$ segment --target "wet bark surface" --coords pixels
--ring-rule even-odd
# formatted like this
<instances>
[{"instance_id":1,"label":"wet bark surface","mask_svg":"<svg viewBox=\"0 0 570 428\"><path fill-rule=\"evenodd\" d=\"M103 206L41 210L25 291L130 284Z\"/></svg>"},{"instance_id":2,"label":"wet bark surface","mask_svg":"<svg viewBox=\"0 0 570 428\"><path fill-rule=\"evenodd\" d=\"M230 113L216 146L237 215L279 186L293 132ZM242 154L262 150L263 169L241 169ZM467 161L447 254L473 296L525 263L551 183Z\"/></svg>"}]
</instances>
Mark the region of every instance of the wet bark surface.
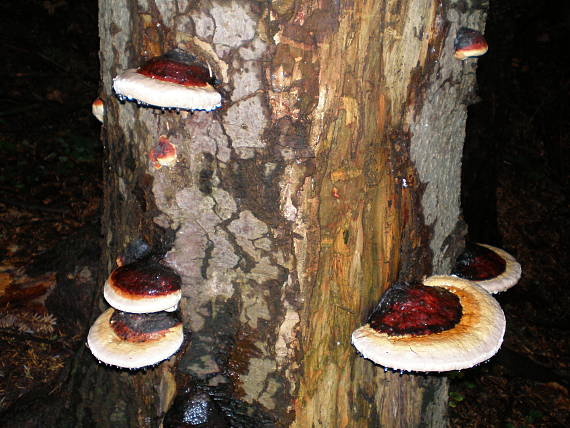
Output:
<instances>
[{"instance_id":1,"label":"wet bark surface","mask_svg":"<svg viewBox=\"0 0 570 428\"><path fill-rule=\"evenodd\" d=\"M466 70L450 58L454 29L463 22L460 10L426 2L416 9L405 3L348 5L284 4L271 11L250 2L213 3L207 6L176 5L169 9L157 4L101 5L102 68L105 100L108 105L104 138L108 152L104 224L108 270L126 242L141 238L165 251L165 260L183 276L182 314L192 334L191 345L172 371L191 376L192 382L216 391L236 424L359 426L378 422L418 425L423 417L435 425L443 422L442 399L435 399L433 411L426 411L432 397L446 393L441 380L379 373L373 365L356 357L347 338L378 299L384 287L398 277L416 277L433 270L446 269L460 236L457 180L466 97L474 77L458 78ZM111 77L173 47L185 49L209 65L222 83L218 89L225 94L224 108L214 113L163 114L117 102L112 96ZM152 169L146 155L163 134L177 147L178 162L173 168ZM173 390L160 397L138 394L139 400L149 400L137 423L168 408ZM386 402L411 403L396 423ZM242 421L233 407L245 407L256 414L256 422ZM156 381L143 373L130 378L135 389ZM164 366L165 389L176 387ZM428 151L441 150L441 156L428 160ZM472 23L481 19L481 11L472 10ZM446 119L445 111L456 115L457 121ZM434 230L424 226L426 212ZM440 85L449 79L460 84ZM437 94L451 91L446 99Z\"/></svg>"},{"instance_id":2,"label":"wet bark surface","mask_svg":"<svg viewBox=\"0 0 570 428\"><path fill-rule=\"evenodd\" d=\"M96 248L85 252L86 243L66 241L28 273L33 278L43 271L57 270L59 283L47 302L65 336L63 350L48 337L36 336L34 342L52 346L46 356L64 355L65 368L25 395L3 395L3 422L35 427L40 422L53 426L157 425L175 392L199 404L213 400L233 426L275 426L277 414L301 426L316 417L321 425L374 426L379 419L395 426L421 423L408 409L424 410L425 426L441 420L445 402L447 391L441 378L384 373L358 357L345 339L376 303L382 287L366 287L431 271L445 272L464 229L455 223L457 194L444 183L458 178L425 179L436 165L420 161L430 152L457 173L463 125L460 119L449 132L437 127L451 109L463 111L474 76L471 62L442 66L455 26L474 23L458 19L453 8L429 12L437 29L437 17L446 16L440 38L416 38L419 50L391 35L404 31L371 4L356 12L348 7L299 10L288 4L276 6L276 19L267 19L265 9L237 2L216 5L244 24L239 34L257 34L224 42L215 24L227 22L219 11L188 9L179 1L174 20L163 19L170 11L144 6L125 26L110 26L110 33L122 42L104 68L105 94L111 105L104 133L107 154L104 269L86 268L97 256ZM173 361L141 372L126 372L100 366L82 345L86 327L105 306L97 290L129 241L143 237L186 277L184 310L188 336L187 346ZM541 313L517 290L501 299L511 323L516 326L497 365L485 365L454 381L454 391L472 400L454 400L453 425L516 423L539 426L564 423L564 416L550 416L567 396L557 357L563 346L544 322L529 325L521 313ZM194 48L222 79L225 103L222 111L184 116L141 110L130 104L118 104L109 93L110 78L123 68L139 65L139 59L178 45ZM539 260L521 244L531 238L517 235L512 213L530 212L521 230L528 231L545 216L546 206L563 207L557 186L542 188L543 202L519 205L514 190L522 178L506 171L501 176L500 230L506 247L522 257L523 267ZM390 58L400 58L398 43L420 56L430 52L418 74L440 78L412 80L404 100L390 90L395 84L373 67L388 67ZM147 156L163 134L180 148L178 165L156 170ZM544 299L554 289L532 286L544 269L529 268L520 286ZM562 220L562 207L542 225L545 235L533 235L532 243L556 242L558 233L546 232ZM450 194L448 220L433 217L432 202L438 193ZM380 48L373 39L342 37L347 18L358 23L356 32L391 41ZM68 229L72 218L58 219L60 206L47 206L45 218ZM407 122L399 123L394 113L413 99ZM547 278L556 278L557 264L545 252ZM32 213L47 205L33 201L17 209ZM514 399L535 404L528 410L508 404ZM417 139L422 128L429 128L438 138ZM442 89L457 91L452 101L438 95ZM525 200L532 200L532 185L521 187ZM55 261L71 254L77 259L65 265ZM358 60L361 51L377 51L378 55ZM470 396L471 383L487 392ZM91 302L88 312L78 308L77 302ZM498 397L500 405L486 403L485 397ZM332 57L338 68L322 68ZM5 253L12 262L23 251ZM402 7L394 16L413 14ZM2 219L12 219L15 212L5 211ZM381 90L375 93L374 79L381 81ZM111 120L124 124L119 130L110 125ZM89 242L101 242L97 230ZM517 331L530 331L531 342ZM319 82L325 86L325 93L314 89ZM323 38L312 36L326 26ZM514 410L500 414L492 410L502 408ZM280 37L259 39L257 33ZM346 58L337 60L338 51L346 52ZM362 104L358 94L370 94ZM2 336L10 344L16 335ZM312 351L318 342L322 353Z\"/></svg>"}]
</instances>

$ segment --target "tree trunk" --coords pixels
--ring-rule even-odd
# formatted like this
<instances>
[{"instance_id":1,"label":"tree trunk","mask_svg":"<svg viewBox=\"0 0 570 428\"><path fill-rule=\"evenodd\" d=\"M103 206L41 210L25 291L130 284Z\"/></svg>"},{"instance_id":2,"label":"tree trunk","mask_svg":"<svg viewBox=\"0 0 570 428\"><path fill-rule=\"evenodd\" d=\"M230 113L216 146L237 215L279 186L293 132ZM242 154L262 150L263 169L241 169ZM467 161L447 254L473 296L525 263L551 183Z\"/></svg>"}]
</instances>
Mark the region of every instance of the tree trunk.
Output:
<instances>
[{"instance_id":1,"label":"tree trunk","mask_svg":"<svg viewBox=\"0 0 570 428\"><path fill-rule=\"evenodd\" d=\"M458 27L482 28L485 12L464 2L423 0L307 1L132 1L100 0L101 69L106 113L103 136L105 148L104 278L128 243L140 238L165 251L165 261L183 276L182 314L187 332L186 348L169 361L147 370L127 372L98 365L86 351L77 358L73 387L77 393L61 426L158 427L176 395L190 387L205 392L219 404L234 426L351 427L446 426L447 386L445 378L388 372L357 355L350 343L351 332L361 325L384 291L393 281L447 272L462 242L459 200L461 156L467 105L474 86L475 62L453 59L453 40ZM182 48L209 64L222 85L223 108L216 112L164 113L119 102L112 94L112 77L172 48ZM147 156L162 134L177 146L179 160L175 166L155 169Z\"/></svg>"}]
</instances>

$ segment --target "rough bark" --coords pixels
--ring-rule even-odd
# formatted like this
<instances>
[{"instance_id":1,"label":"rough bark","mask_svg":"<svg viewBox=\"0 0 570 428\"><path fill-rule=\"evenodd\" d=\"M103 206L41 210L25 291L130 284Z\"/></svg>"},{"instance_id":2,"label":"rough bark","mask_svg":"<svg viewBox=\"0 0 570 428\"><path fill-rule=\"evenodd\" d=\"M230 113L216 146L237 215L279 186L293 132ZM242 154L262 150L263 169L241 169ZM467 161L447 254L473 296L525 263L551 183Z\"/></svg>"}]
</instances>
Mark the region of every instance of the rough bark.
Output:
<instances>
[{"instance_id":1,"label":"rough bark","mask_svg":"<svg viewBox=\"0 0 570 428\"><path fill-rule=\"evenodd\" d=\"M478 4L424 0L307 1L303 2L100 0L101 68L106 112L104 139L106 149L103 269L107 274L128 243L140 237L165 253L165 260L183 276L182 312L188 333L187 347L173 359L152 369L131 373L99 366L85 354L78 363L77 388L88 402L74 405L74 426L157 426L176 394L189 385L211 394L237 426L354 427L446 426L447 387L445 378L387 372L358 356L350 344L351 331L361 324L391 281L447 271L463 236L459 205L460 162L467 104L474 85L474 63L453 60L453 36L460 26L480 28L485 14ZM220 112L164 113L120 103L112 96L112 77L174 47L185 49L210 65L223 85L224 105ZM178 148L178 164L156 170L147 157L160 135L167 135Z\"/></svg>"}]
</instances>

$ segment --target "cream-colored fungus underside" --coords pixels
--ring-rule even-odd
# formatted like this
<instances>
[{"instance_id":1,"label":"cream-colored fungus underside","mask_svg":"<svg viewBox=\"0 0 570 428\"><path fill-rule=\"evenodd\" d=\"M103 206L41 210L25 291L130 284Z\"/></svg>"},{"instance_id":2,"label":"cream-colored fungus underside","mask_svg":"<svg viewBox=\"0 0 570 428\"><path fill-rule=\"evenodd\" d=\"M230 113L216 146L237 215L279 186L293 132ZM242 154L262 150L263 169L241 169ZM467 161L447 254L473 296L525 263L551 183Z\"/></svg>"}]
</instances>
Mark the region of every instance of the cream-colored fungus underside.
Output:
<instances>
[{"instance_id":1,"label":"cream-colored fungus underside","mask_svg":"<svg viewBox=\"0 0 570 428\"><path fill-rule=\"evenodd\" d=\"M433 276L423 280L423 285L443 287L459 297L462 308L462 316L460 322L451 329L433 334L418 336L392 336L376 331L367 324L354 331L352 335L352 343L364 357L385 367L407 371L438 372L468 368L487 360L497 352L501 345L505 329L505 317L500 305L488 292L471 282L460 278L448 276Z\"/></svg>"},{"instance_id":2,"label":"cream-colored fungus underside","mask_svg":"<svg viewBox=\"0 0 570 428\"><path fill-rule=\"evenodd\" d=\"M136 69L128 69L113 79L113 89L118 95L145 103L151 106L173 109L200 110L211 111L221 107L221 95L210 85L202 87L196 87L186 86L153 78L137 73Z\"/></svg>"},{"instance_id":3,"label":"cream-colored fungus underside","mask_svg":"<svg viewBox=\"0 0 570 428\"><path fill-rule=\"evenodd\" d=\"M111 306L124 312L139 313L149 313L163 311L175 311L180 300L182 295L181 289L166 295L154 296L137 296L132 294L120 293L122 292L111 284L111 276L105 283L103 292L106 300Z\"/></svg>"},{"instance_id":4,"label":"cream-colored fungus underside","mask_svg":"<svg viewBox=\"0 0 570 428\"><path fill-rule=\"evenodd\" d=\"M121 339L112 329L110 322L114 309L110 308L99 316L90 329L88 334L87 341L88 347L96 358L100 361L106 364L125 368L134 369L156 364L168 358L178 351L183 342L183 328L182 323L167 330L160 338L143 342L131 342Z\"/></svg>"},{"instance_id":5,"label":"cream-colored fungus underside","mask_svg":"<svg viewBox=\"0 0 570 428\"><path fill-rule=\"evenodd\" d=\"M506 264L504 272L498 276L488 280L479 280L473 281L489 292L493 294L504 291L514 286L520 279L522 272L521 266L512 255L502 249L485 244L477 243L477 244L494 252L502 258L504 259Z\"/></svg>"}]
</instances>

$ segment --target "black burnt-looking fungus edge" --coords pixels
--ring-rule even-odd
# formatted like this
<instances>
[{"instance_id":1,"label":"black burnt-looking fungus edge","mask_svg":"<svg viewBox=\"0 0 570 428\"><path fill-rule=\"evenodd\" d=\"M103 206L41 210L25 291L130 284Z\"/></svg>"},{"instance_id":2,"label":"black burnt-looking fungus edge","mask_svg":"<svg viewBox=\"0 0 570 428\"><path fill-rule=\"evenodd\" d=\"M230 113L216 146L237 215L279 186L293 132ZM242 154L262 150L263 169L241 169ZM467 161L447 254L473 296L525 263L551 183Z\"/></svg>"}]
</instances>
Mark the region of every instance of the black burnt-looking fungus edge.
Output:
<instances>
[{"instance_id":1,"label":"black burnt-looking fungus edge","mask_svg":"<svg viewBox=\"0 0 570 428\"><path fill-rule=\"evenodd\" d=\"M143 342L153 335L163 333L167 330L181 324L182 322L176 313L168 312L143 313L139 314L131 313L115 310L111 316L110 323L111 327L117 336L124 340L134 342Z\"/></svg>"}]
</instances>

